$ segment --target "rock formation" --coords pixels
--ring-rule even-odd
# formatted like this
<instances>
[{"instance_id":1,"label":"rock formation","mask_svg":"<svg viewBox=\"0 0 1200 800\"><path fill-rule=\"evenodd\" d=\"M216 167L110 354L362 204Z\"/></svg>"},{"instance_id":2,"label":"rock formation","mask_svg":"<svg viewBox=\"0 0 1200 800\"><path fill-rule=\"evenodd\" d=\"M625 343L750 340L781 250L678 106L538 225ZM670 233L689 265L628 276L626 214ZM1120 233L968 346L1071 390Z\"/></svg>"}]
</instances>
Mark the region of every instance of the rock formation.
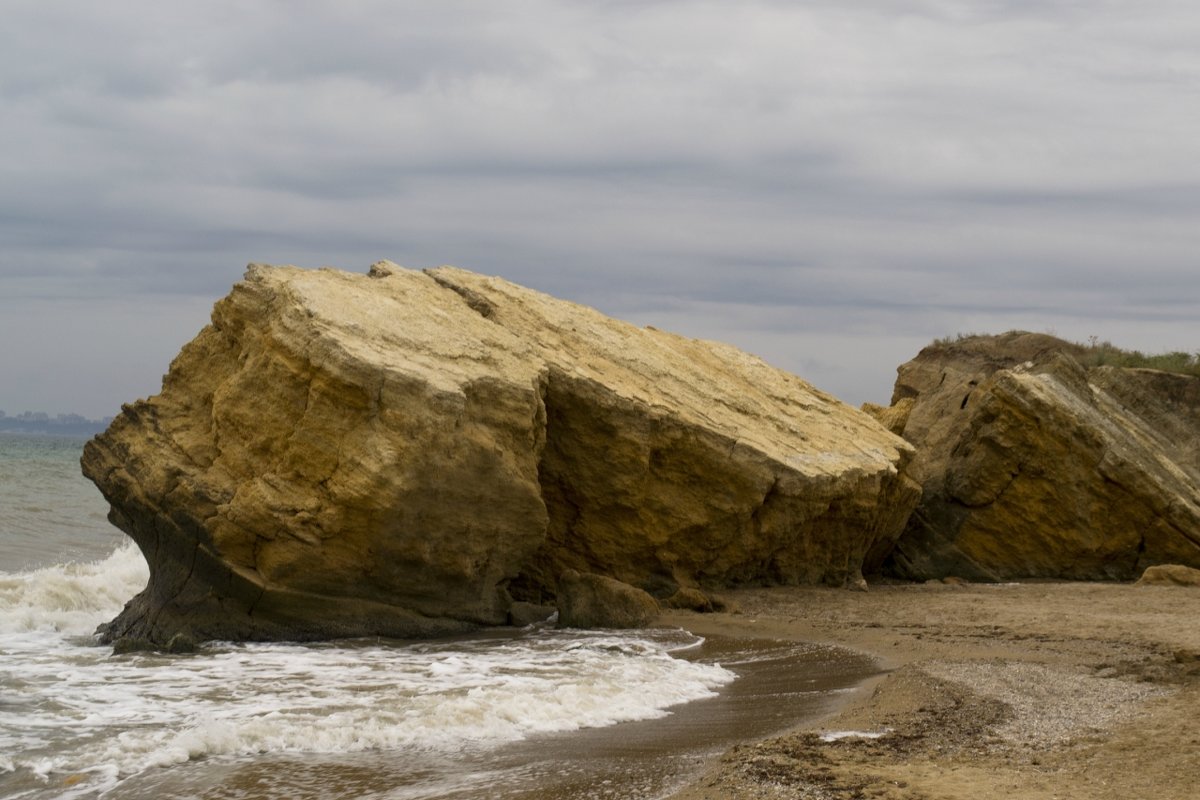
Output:
<instances>
[{"instance_id":1,"label":"rock formation","mask_svg":"<svg viewBox=\"0 0 1200 800\"><path fill-rule=\"evenodd\" d=\"M899 369L892 407L882 419L918 448L908 473L923 485L923 498L885 567L898 576L919 580L955 575L974 580L1041 578L1133 580L1149 565L1168 562L1200 567L1200 378L1150 370L1081 366L1084 349L1045 335L1013 333L997 337L972 337L952 344L932 345Z\"/></svg>"},{"instance_id":2,"label":"rock formation","mask_svg":"<svg viewBox=\"0 0 1200 800\"><path fill-rule=\"evenodd\" d=\"M159 395L130 405L84 451L83 468L112 504L111 520L135 539L150 564L150 583L105 630L106 638L133 637L163 643L179 632L193 638L322 638L343 635L431 635L504 622L512 601L552 602L559 576L569 569L608 576L666 598L683 586L708 587L771 583L855 583L865 558L888 550L920 493L903 472L913 450L866 415L734 348L634 326L503 281L451 268L415 272L381 261L366 275L253 265L231 294L216 304L211 323L174 360Z\"/></svg>"},{"instance_id":3,"label":"rock formation","mask_svg":"<svg viewBox=\"0 0 1200 800\"><path fill-rule=\"evenodd\" d=\"M645 591L602 575L566 570L559 578L557 587L559 619L558 626L572 628L643 628L655 619L660 612L659 604Z\"/></svg>"},{"instance_id":4,"label":"rock formation","mask_svg":"<svg viewBox=\"0 0 1200 800\"><path fill-rule=\"evenodd\" d=\"M1151 586L1175 586L1200 587L1200 569L1193 568L1180 565L1171 564L1152 566L1146 569L1138 580L1136 585Z\"/></svg>"}]
</instances>

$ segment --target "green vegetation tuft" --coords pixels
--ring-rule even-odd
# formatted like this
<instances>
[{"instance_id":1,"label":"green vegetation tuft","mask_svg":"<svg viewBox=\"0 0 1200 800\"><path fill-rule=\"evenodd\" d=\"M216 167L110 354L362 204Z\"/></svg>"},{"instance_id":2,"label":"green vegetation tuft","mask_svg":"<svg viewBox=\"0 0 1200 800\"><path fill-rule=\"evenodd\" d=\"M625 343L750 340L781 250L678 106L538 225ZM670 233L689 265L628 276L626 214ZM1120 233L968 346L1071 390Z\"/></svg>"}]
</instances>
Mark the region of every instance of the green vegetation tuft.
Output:
<instances>
[{"instance_id":1,"label":"green vegetation tuft","mask_svg":"<svg viewBox=\"0 0 1200 800\"><path fill-rule=\"evenodd\" d=\"M1122 349L1107 341L1100 341L1099 337L1093 336L1085 343L1061 341L1062 349L1076 358L1086 367L1109 366L1127 368L1145 368L1200 377L1200 351L1192 353L1176 351L1152 355L1148 355L1140 351ZM933 342L933 346L945 348L970 342L997 338L987 334L969 333L959 333L955 335L937 338ZM1022 334L1018 331L1010 331L1007 335Z\"/></svg>"},{"instance_id":2,"label":"green vegetation tuft","mask_svg":"<svg viewBox=\"0 0 1200 800\"><path fill-rule=\"evenodd\" d=\"M960 332L956 334L937 338L933 340L932 345L939 347L947 347L967 341L978 339L990 338L991 334L969 333L964 333Z\"/></svg>"},{"instance_id":3,"label":"green vegetation tuft","mask_svg":"<svg viewBox=\"0 0 1200 800\"><path fill-rule=\"evenodd\" d=\"M1153 355L1148 355L1136 350L1126 350L1117 347L1107 341L1099 342L1096 337L1092 337L1084 348L1084 356L1080 361L1086 366L1111 366L1131 368L1146 368L1169 372L1200 376L1200 351L1193 353L1176 351Z\"/></svg>"}]
</instances>

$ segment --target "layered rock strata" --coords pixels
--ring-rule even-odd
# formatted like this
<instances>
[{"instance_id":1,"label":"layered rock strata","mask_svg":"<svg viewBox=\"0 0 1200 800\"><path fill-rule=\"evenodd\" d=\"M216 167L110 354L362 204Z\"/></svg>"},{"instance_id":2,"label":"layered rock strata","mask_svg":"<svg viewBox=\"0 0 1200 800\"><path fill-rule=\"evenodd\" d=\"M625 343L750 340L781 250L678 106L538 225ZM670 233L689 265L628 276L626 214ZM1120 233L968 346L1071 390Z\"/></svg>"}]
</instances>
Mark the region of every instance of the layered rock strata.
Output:
<instances>
[{"instance_id":1,"label":"layered rock strata","mask_svg":"<svg viewBox=\"0 0 1200 800\"><path fill-rule=\"evenodd\" d=\"M1081 366L1084 349L1041 334L1012 333L997 337L973 337L956 343L931 346L900 368L891 410L883 418L919 449L909 473L923 485L923 499L885 566L895 574L914 580L954 575L974 580L1040 578L1133 580L1149 565L1168 563L1200 566L1200 378L1151 370Z\"/></svg>"},{"instance_id":2,"label":"layered rock strata","mask_svg":"<svg viewBox=\"0 0 1200 800\"><path fill-rule=\"evenodd\" d=\"M109 639L130 635L162 643L180 631L196 639L311 638L372 634L420 637L504 622L512 601L553 602L558 577L569 569L604 575L666 597L683 586L855 582L868 550L891 547L919 493L903 472L913 449L864 414L732 347L640 328L506 282L451 268L416 272L381 261L368 275L256 265L213 310L212 321L175 359L158 395L128 406L85 450L82 467L111 503L111 520L135 540L151 565L150 583L105 631Z\"/></svg>"}]
</instances>

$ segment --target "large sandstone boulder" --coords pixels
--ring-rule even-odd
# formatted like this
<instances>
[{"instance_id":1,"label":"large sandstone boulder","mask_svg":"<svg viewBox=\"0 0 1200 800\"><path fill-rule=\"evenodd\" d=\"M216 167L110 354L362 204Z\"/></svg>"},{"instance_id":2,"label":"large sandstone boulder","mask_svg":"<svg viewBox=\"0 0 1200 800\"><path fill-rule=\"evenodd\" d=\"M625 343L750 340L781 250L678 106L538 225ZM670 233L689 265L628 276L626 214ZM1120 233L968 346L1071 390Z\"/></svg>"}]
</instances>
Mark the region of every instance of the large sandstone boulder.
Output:
<instances>
[{"instance_id":1,"label":"large sandstone boulder","mask_svg":"<svg viewBox=\"0 0 1200 800\"><path fill-rule=\"evenodd\" d=\"M503 281L451 268L415 272L382 262L367 275L255 265L213 311L212 323L179 353L157 396L129 405L84 451L83 468L112 504L111 519L137 542L151 566L150 583L105 631L109 640L128 635L162 643L179 631L196 638L313 638L346 635L429 635L504 622L513 600L549 604L566 569L605 575L665 597L683 586L855 582L868 551L888 550L920 493L903 472L913 449L862 413L734 348L634 326Z\"/></svg>"},{"instance_id":2,"label":"large sandstone boulder","mask_svg":"<svg viewBox=\"0 0 1200 800\"><path fill-rule=\"evenodd\" d=\"M1013 333L930 346L899 370L889 423L919 449L908 472L923 485L923 498L886 565L894 573L914 580L956 575L975 580L1042 578L1133 580L1152 563L1200 564L1200 378L1148 370L1081 366L1084 349L1042 334Z\"/></svg>"}]
</instances>

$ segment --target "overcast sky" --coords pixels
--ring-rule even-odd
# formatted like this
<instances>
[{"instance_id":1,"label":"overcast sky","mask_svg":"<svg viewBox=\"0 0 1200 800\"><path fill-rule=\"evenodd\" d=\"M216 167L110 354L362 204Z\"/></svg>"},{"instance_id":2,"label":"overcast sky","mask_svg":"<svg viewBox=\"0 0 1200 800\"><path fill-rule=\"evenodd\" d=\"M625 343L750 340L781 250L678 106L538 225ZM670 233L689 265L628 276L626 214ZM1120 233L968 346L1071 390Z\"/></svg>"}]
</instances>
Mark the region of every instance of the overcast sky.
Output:
<instances>
[{"instance_id":1,"label":"overcast sky","mask_svg":"<svg viewBox=\"0 0 1200 800\"><path fill-rule=\"evenodd\" d=\"M154 393L174 353L206 323L209 311L253 261L364 270L381 257L412 267L452 264L519 282L642 324L733 342L853 403L888 400L896 367L936 336L1024 328L1082 340L1092 335L1151 352L1200 349L1200 7L1189 0L836 0L805 2L578 1L380 2L75 2L6 0L0 35L0 409L113 415L122 403Z\"/></svg>"}]
</instances>

